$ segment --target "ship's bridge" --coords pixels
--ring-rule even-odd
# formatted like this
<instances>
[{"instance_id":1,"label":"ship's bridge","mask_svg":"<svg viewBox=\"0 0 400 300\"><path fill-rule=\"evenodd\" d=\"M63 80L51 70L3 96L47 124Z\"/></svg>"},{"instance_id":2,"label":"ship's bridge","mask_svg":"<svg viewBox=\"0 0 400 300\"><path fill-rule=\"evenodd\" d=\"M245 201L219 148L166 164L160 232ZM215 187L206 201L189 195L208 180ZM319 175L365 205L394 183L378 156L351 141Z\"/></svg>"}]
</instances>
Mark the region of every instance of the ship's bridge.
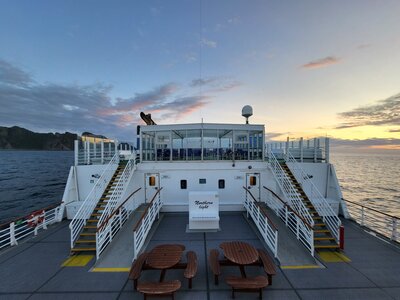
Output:
<instances>
[{"instance_id":1,"label":"ship's bridge","mask_svg":"<svg viewBox=\"0 0 400 300\"><path fill-rule=\"evenodd\" d=\"M141 128L140 135L140 153L142 162L167 161L233 161L237 160L248 161L260 161L264 159L264 125L236 124L223 124L200 123L196 124L156 125L149 125Z\"/></svg>"}]
</instances>

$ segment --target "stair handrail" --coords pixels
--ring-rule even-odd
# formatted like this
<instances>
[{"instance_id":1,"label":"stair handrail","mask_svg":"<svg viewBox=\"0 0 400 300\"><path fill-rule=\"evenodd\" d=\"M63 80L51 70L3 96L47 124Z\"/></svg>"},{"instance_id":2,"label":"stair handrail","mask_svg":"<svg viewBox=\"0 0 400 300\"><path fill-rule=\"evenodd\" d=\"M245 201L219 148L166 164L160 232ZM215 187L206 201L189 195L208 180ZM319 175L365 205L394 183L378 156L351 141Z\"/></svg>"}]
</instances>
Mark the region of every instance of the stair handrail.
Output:
<instances>
[{"instance_id":1,"label":"stair handrail","mask_svg":"<svg viewBox=\"0 0 400 300\"><path fill-rule=\"evenodd\" d=\"M310 252L313 257L314 255L314 231L312 226L305 220L272 190L264 186L263 186L265 190L269 191L273 197L269 197L266 201L267 204L284 223L296 236L296 237Z\"/></svg>"},{"instance_id":2,"label":"stair handrail","mask_svg":"<svg viewBox=\"0 0 400 300\"><path fill-rule=\"evenodd\" d=\"M243 186L246 192L249 194L252 199L246 198L244 203L247 213L247 217L250 215L252 218L264 240L267 245L271 250L276 258L278 254L278 230L273 222L266 213L263 208L255 198L251 192L247 187Z\"/></svg>"},{"instance_id":3,"label":"stair handrail","mask_svg":"<svg viewBox=\"0 0 400 300\"><path fill-rule=\"evenodd\" d=\"M114 155L106 167L103 171L98 179L78 210L74 217L71 221L69 225L70 230L71 234L71 248L73 248L74 244L80 233L82 229L86 224L87 219L89 218L104 191L113 175L118 166L119 160L119 155L117 151Z\"/></svg>"},{"instance_id":4,"label":"stair handrail","mask_svg":"<svg viewBox=\"0 0 400 300\"><path fill-rule=\"evenodd\" d=\"M275 156L270 149L269 154L269 165L276 180L280 188L283 192L289 206L290 206L304 219L313 227L314 225L314 221L309 211L306 207L301 198L300 195L295 188L292 182L286 174L278 161Z\"/></svg>"},{"instance_id":5,"label":"stair handrail","mask_svg":"<svg viewBox=\"0 0 400 300\"><path fill-rule=\"evenodd\" d=\"M110 197L107 203L102 212L97 224L97 231L100 226L112 213L117 206L121 204L123 196L133 174L136 168L135 159L135 155L131 154L127 163L121 175L118 180Z\"/></svg>"},{"instance_id":6,"label":"stair handrail","mask_svg":"<svg viewBox=\"0 0 400 300\"><path fill-rule=\"evenodd\" d=\"M136 259L138 254L143 246L147 236L149 232L156 217L159 218L159 214L160 210L163 205L163 203L159 194L164 187L160 187L156 192L153 197L148 206L139 220L136 224L133 230L134 240L134 255L133 259Z\"/></svg>"},{"instance_id":7,"label":"stair handrail","mask_svg":"<svg viewBox=\"0 0 400 300\"><path fill-rule=\"evenodd\" d=\"M308 220L306 220L301 216L294 210L278 195L272 190L270 188L263 186L263 188L267 190L273 194L289 211L297 216L309 229L313 229L313 226L306 221Z\"/></svg>"},{"instance_id":8,"label":"stair handrail","mask_svg":"<svg viewBox=\"0 0 400 300\"><path fill-rule=\"evenodd\" d=\"M297 161L288 150L287 157L287 162L292 163L292 168L288 165L293 174L315 208L317 212L324 222L328 227L338 242L339 240L341 221L340 219L326 200L322 195L311 179Z\"/></svg>"},{"instance_id":9,"label":"stair handrail","mask_svg":"<svg viewBox=\"0 0 400 300\"><path fill-rule=\"evenodd\" d=\"M132 213L139 205L138 200L136 204L134 199L131 198L141 189L140 187L132 192L113 212L105 221L101 223L99 227L96 230L96 259L98 259L102 253L106 248L112 241L114 237L124 225L129 218ZM127 202L132 199L133 203Z\"/></svg>"}]
</instances>

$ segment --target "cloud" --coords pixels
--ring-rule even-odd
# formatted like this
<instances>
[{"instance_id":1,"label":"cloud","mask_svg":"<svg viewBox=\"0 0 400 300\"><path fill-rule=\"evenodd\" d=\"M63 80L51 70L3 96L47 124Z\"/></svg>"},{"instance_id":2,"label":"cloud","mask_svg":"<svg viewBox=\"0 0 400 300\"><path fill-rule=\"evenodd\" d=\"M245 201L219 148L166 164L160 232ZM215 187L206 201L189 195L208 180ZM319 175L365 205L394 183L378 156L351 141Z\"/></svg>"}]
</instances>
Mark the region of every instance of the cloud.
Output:
<instances>
[{"instance_id":1,"label":"cloud","mask_svg":"<svg viewBox=\"0 0 400 300\"><path fill-rule=\"evenodd\" d=\"M39 83L34 81L30 75L23 70L5 61L0 61L0 115L1 125L8 126L16 125L40 132L59 131L83 132L87 131L121 139L133 139L135 130L132 126L142 122L139 116L140 111L154 114L154 119L164 123L178 120L207 105L212 96L206 93L201 96L193 95L193 90L181 89L179 84L172 82L163 84L148 91L135 93L131 98L111 97L112 86L100 83L91 85L71 84Z\"/></svg>"},{"instance_id":2,"label":"cloud","mask_svg":"<svg viewBox=\"0 0 400 300\"><path fill-rule=\"evenodd\" d=\"M229 77L208 77L204 78L199 78L192 80L190 84L188 85L191 87L204 87L206 91L206 92L210 93L221 92L225 92L236 88L242 85L242 83Z\"/></svg>"},{"instance_id":3,"label":"cloud","mask_svg":"<svg viewBox=\"0 0 400 300\"><path fill-rule=\"evenodd\" d=\"M350 128L354 127L370 125L378 126L383 125L400 125L400 93L383 100L377 101L377 104L369 105L360 107L346 112L342 112L338 114L339 118L346 120L335 128L337 129Z\"/></svg>"},{"instance_id":4,"label":"cloud","mask_svg":"<svg viewBox=\"0 0 400 300\"><path fill-rule=\"evenodd\" d=\"M269 132L265 134L266 140L269 141L270 141L275 138L278 137L282 136L287 134L288 133L273 132Z\"/></svg>"},{"instance_id":5,"label":"cloud","mask_svg":"<svg viewBox=\"0 0 400 300\"><path fill-rule=\"evenodd\" d=\"M31 75L17 67L1 59L0 60L0 83L7 84L9 84L19 86L25 86L33 82L32 81Z\"/></svg>"},{"instance_id":6,"label":"cloud","mask_svg":"<svg viewBox=\"0 0 400 300\"><path fill-rule=\"evenodd\" d=\"M363 50L371 47L373 45L369 44L361 44L356 47L358 50Z\"/></svg>"},{"instance_id":7,"label":"cloud","mask_svg":"<svg viewBox=\"0 0 400 300\"><path fill-rule=\"evenodd\" d=\"M215 41L209 40L205 38L203 38L200 43L203 47L204 46L211 48L216 48L217 46L217 42Z\"/></svg>"},{"instance_id":8,"label":"cloud","mask_svg":"<svg viewBox=\"0 0 400 300\"><path fill-rule=\"evenodd\" d=\"M353 139L344 139L330 138L330 144L333 149L350 149L354 148L361 149L366 149L389 150L396 150L396 153L400 153L397 151L400 150L400 139L390 138L373 138L361 140Z\"/></svg>"},{"instance_id":9,"label":"cloud","mask_svg":"<svg viewBox=\"0 0 400 300\"><path fill-rule=\"evenodd\" d=\"M301 66L301 68L306 69L313 69L325 67L335 64L339 63L341 60L342 59L333 56L329 56L327 57L311 61Z\"/></svg>"},{"instance_id":10,"label":"cloud","mask_svg":"<svg viewBox=\"0 0 400 300\"><path fill-rule=\"evenodd\" d=\"M395 133L400 132L400 128L396 129L392 129L388 130L388 132Z\"/></svg>"}]
</instances>

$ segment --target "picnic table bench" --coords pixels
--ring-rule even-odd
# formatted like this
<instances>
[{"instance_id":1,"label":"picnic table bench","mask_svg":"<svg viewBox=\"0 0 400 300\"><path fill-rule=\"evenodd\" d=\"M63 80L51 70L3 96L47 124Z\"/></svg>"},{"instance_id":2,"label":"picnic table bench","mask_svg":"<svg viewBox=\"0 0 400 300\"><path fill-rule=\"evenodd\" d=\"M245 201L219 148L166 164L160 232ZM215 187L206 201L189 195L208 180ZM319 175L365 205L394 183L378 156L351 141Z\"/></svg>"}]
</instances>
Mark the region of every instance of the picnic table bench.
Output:
<instances>
[{"instance_id":1,"label":"picnic table bench","mask_svg":"<svg viewBox=\"0 0 400 300\"><path fill-rule=\"evenodd\" d=\"M252 277L246 278L240 277L230 276L226 278L226 283L232 287L232 298L235 298L234 293L235 291L246 292L259 292L259 298L262 299L262 291L264 287L268 286L268 280L266 277L262 276Z\"/></svg>"},{"instance_id":2,"label":"picnic table bench","mask_svg":"<svg viewBox=\"0 0 400 300\"><path fill-rule=\"evenodd\" d=\"M138 284L137 289L139 292L143 293L144 297L145 300L146 300L148 295L155 296L167 296L171 295L172 299L174 299L174 294L181 286L181 282L178 280L172 280L174 281L156 282L143 282Z\"/></svg>"}]
</instances>

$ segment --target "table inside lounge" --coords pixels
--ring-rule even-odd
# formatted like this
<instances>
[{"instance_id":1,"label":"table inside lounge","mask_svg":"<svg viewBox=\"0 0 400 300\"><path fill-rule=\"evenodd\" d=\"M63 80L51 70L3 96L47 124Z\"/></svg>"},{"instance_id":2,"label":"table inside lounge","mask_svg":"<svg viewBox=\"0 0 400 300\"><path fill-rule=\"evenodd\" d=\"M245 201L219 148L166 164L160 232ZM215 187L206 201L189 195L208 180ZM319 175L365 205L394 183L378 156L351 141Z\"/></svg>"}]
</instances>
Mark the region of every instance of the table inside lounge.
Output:
<instances>
[{"instance_id":1,"label":"table inside lounge","mask_svg":"<svg viewBox=\"0 0 400 300\"><path fill-rule=\"evenodd\" d=\"M147 265L154 269L161 269L160 279L160 283L164 279L166 270L178 264L181 258L182 254L185 249L185 245L175 244L165 244L163 245L159 245L153 248L149 253L146 260Z\"/></svg>"},{"instance_id":2,"label":"table inside lounge","mask_svg":"<svg viewBox=\"0 0 400 300\"><path fill-rule=\"evenodd\" d=\"M226 258L230 261L238 265L240 269L242 277L246 278L246 274L244 268L245 265L249 265L255 263L259 258L258 250L251 245L247 243L239 241L234 241L232 242L225 242L220 244L220 247L223 251Z\"/></svg>"}]
</instances>

